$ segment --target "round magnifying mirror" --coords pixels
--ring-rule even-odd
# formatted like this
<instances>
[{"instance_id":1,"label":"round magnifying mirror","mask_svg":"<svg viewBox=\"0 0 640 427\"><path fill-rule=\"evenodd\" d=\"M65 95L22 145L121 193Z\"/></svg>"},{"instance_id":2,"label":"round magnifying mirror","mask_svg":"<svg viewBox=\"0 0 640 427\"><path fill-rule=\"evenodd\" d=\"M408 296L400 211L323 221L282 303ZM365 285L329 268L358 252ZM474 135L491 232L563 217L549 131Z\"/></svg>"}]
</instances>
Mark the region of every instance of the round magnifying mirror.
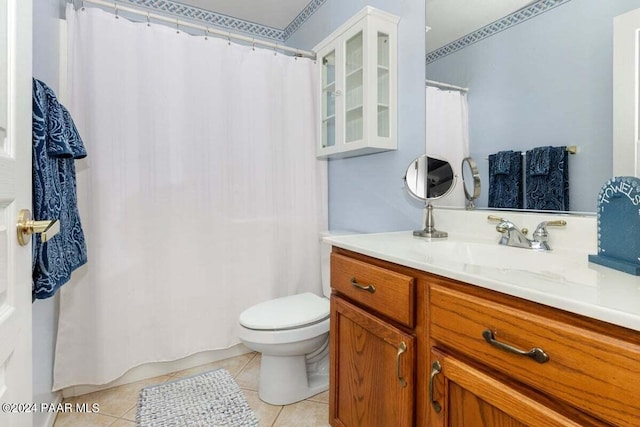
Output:
<instances>
[{"instance_id":1,"label":"round magnifying mirror","mask_svg":"<svg viewBox=\"0 0 640 427\"><path fill-rule=\"evenodd\" d=\"M480 175L475 161L470 157L468 157L463 159L461 166L461 170L462 176L464 193L467 200L466 207L468 209L474 209L475 205L474 201L480 196L481 186Z\"/></svg>"},{"instance_id":2,"label":"round magnifying mirror","mask_svg":"<svg viewBox=\"0 0 640 427\"><path fill-rule=\"evenodd\" d=\"M408 167L404 179L407 188L409 192L414 198L427 202L427 212L424 230L413 231L415 236L434 238L442 238L447 237L447 233L435 229L433 217L433 207L429 201L443 197L453 190L455 184L456 176L450 164L445 160L425 155L415 159Z\"/></svg>"},{"instance_id":3,"label":"round magnifying mirror","mask_svg":"<svg viewBox=\"0 0 640 427\"><path fill-rule=\"evenodd\" d=\"M424 155L415 159L408 167L404 179L409 193L415 198L424 201L437 199L443 197L453 189L456 177L451 166L447 161L433 157Z\"/></svg>"}]
</instances>

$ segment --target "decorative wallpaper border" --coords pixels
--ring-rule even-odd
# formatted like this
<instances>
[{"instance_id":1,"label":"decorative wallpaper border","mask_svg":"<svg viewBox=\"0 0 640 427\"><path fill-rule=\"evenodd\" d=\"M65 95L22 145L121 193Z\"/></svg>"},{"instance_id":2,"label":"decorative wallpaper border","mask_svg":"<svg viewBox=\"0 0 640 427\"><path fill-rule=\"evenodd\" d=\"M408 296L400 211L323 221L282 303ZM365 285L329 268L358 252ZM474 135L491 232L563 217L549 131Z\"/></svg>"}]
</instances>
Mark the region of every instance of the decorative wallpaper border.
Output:
<instances>
[{"instance_id":1,"label":"decorative wallpaper border","mask_svg":"<svg viewBox=\"0 0 640 427\"><path fill-rule=\"evenodd\" d=\"M325 0L312 0L284 30L271 27L210 11L187 5L171 0L118 0L120 1L147 8L156 11L212 25L221 28L232 31L247 33L254 36L272 40L279 42L284 42L292 34L314 13L327 1Z\"/></svg>"},{"instance_id":2,"label":"decorative wallpaper border","mask_svg":"<svg viewBox=\"0 0 640 427\"><path fill-rule=\"evenodd\" d=\"M426 65L477 42L541 14L556 7L572 0L540 0L498 20L442 47L426 54Z\"/></svg>"},{"instance_id":3,"label":"decorative wallpaper border","mask_svg":"<svg viewBox=\"0 0 640 427\"><path fill-rule=\"evenodd\" d=\"M309 3L297 16L284 30L284 39L282 40L287 40L293 33L319 9L327 0L311 0Z\"/></svg>"}]
</instances>

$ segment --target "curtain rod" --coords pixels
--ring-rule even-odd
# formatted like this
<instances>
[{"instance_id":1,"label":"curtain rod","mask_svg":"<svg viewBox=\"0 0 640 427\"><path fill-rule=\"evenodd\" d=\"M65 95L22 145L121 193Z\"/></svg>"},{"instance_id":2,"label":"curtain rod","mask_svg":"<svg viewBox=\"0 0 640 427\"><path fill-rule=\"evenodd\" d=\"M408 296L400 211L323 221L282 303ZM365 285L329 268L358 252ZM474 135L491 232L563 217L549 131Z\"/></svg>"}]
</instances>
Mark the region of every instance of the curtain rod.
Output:
<instances>
[{"instance_id":1,"label":"curtain rod","mask_svg":"<svg viewBox=\"0 0 640 427\"><path fill-rule=\"evenodd\" d=\"M431 80L425 80L426 86L430 86L447 89L455 90L460 91L465 93L468 92L468 88L466 88L449 84L435 81Z\"/></svg>"},{"instance_id":2,"label":"curtain rod","mask_svg":"<svg viewBox=\"0 0 640 427\"><path fill-rule=\"evenodd\" d=\"M208 27L185 21L178 19L174 19L161 15L119 4L115 1L93 0L80 0L83 8L85 3L89 3L113 9L117 16L118 11L123 11L151 19L157 20L179 26L197 29L203 31L203 35L217 35L225 38L241 40L255 45L259 45L282 51L291 52L296 56L305 57L312 59L316 59L316 54L313 52L290 47L284 45L250 37L239 34Z\"/></svg>"}]
</instances>

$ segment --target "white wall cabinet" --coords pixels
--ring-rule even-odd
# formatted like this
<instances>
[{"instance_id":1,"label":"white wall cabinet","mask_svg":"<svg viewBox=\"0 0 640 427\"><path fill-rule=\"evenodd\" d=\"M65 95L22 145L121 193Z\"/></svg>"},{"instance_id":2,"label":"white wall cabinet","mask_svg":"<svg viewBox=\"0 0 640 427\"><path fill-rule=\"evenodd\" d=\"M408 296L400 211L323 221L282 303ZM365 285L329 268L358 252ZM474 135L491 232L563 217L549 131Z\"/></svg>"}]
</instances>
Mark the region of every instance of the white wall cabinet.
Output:
<instances>
[{"instance_id":1,"label":"white wall cabinet","mask_svg":"<svg viewBox=\"0 0 640 427\"><path fill-rule=\"evenodd\" d=\"M320 120L317 156L337 158L356 156L397 149L397 25L399 18L383 11L367 6L315 47L321 81L319 101Z\"/></svg>"}]
</instances>

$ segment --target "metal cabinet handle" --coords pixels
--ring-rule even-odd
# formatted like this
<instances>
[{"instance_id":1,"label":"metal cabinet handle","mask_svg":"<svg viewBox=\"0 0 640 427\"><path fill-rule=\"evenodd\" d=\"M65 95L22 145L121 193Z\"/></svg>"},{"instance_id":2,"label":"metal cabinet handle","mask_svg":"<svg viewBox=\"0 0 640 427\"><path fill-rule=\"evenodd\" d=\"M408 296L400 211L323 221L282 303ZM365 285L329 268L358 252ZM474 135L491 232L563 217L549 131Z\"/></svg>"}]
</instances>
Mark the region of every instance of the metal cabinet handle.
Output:
<instances>
[{"instance_id":1,"label":"metal cabinet handle","mask_svg":"<svg viewBox=\"0 0 640 427\"><path fill-rule=\"evenodd\" d=\"M442 367L439 361L435 360L432 365L432 370L429 381L428 387L429 401L430 401L434 411L438 414L442 408L440 404L433 398L434 392L434 377L442 371Z\"/></svg>"},{"instance_id":2,"label":"metal cabinet handle","mask_svg":"<svg viewBox=\"0 0 640 427\"><path fill-rule=\"evenodd\" d=\"M372 284L365 286L358 283L355 277L351 277L351 283L355 288L373 293L377 290L376 289Z\"/></svg>"},{"instance_id":3,"label":"metal cabinet handle","mask_svg":"<svg viewBox=\"0 0 640 427\"><path fill-rule=\"evenodd\" d=\"M405 342L403 341L399 343L396 361L396 376L398 380L403 388L407 386L407 382L404 377L403 378L400 374L400 359L401 355L407 351L407 347Z\"/></svg>"},{"instance_id":4,"label":"metal cabinet handle","mask_svg":"<svg viewBox=\"0 0 640 427\"><path fill-rule=\"evenodd\" d=\"M538 347L535 347L528 351L521 350L517 348L502 342L496 340L491 330L487 329L482 332L482 335L485 341L493 346L506 351L514 354L528 357L532 359L541 364L549 361L549 357L544 350Z\"/></svg>"}]
</instances>

